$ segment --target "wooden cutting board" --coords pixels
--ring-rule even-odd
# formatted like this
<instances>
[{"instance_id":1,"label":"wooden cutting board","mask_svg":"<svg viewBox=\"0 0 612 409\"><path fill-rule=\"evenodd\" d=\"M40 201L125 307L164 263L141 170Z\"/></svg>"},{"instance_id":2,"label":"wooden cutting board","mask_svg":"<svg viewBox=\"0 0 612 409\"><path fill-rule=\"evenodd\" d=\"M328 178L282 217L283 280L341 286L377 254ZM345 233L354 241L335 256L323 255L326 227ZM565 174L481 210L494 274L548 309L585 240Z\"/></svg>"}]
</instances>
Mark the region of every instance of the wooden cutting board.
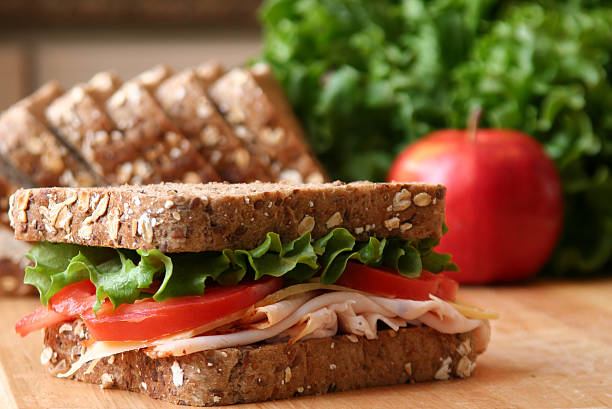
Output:
<instances>
[{"instance_id":1,"label":"wooden cutting board","mask_svg":"<svg viewBox=\"0 0 612 409\"><path fill-rule=\"evenodd\" d=\"M493 323L493 336L488 350L479 360L474 376L470 379L403 385L250 405L240 405L241 409L261 408L278 409L301 408L395 408L399 407L444 408L591 408L612 407L612 279L582 283L538 283L527 286L476 288L462 289L460 299L496 310L501 313L501 319ZM0 408L87 408L98 409L129 408L179 408L135 393L113 390L101 390L98 386L52 378L40 366L41 338L39 334L22 339L15 334L12 328L17 319L33 310L39 303L33 299L1 299L0 312L3 318L0 330Z\"/></svg>"}]
</instances>

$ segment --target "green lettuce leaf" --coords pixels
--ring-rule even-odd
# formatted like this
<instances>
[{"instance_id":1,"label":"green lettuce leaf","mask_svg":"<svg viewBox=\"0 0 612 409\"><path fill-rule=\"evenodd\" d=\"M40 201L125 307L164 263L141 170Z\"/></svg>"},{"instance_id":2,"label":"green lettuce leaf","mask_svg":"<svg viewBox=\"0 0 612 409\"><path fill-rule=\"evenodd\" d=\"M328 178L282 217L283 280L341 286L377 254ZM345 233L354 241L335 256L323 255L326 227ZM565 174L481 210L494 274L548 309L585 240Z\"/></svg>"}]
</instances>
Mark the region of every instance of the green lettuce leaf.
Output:
<instances>
[{"instance_id":1,"label":"green lettuce leaf","mask_svg":"<svg viewBox=\"0 0 612 409\"><path fill-rule=\"evenodd\" d=\"M259 246L251 251L237 250L236 253L247 258L250 266L254 271L256 280L266 275L278 277L283 276L294 269L298 263L306 265L316 272L318 268L317 260L317 256L311 244L311 237L309 231L298 238L283 245L279 235L275 233L268 233L265 241Z\"/></svg>"},{"instance_id":2,"label":"green lettuce leaf","mask_svg":"<svg viewBox=\"0 0 612 409\"><path fill-rule=\"evenodd\" d=\"M204 294L207 280L211 280L221 285L234 285L246 278L256 280L266 275L285 278L292 282L301 282L309 279L320 271L322 283L330 284L338 280L350 259L373 267L383 264L395 269L404 276L418 277L422 268L437 272L447 269L456 269L449 255L437 254L432 249L439 241L430 239L407 241L370 238L368 242L358 242L347 229L337 228L314 242L308 232L294 240L283 244L277 233L268 233L263 243L252 250L230 250L189 253L165 254L158 250L124 250L42 242L35 245L27 255L36 265L27 268L25 282L34 285L39 290L42 304L46 305L54 294L69 284L88 279L95 285L97 299L93 311L99 310L102 301L108 298L114 307L146 297L161 301L169 298ZM162 283L153 295L146 291L154 282Z\"/></svg>"},{"instance_id":3,"label":"green lettuce leaf","mask_svg":"<svg viewBox=\"0 0 612 409\"><path fill-rule=\"evenodd\" d=\"M38 289L41 301L45 306L54 294L66 286L85 279L90 278L89 269L93 263L101 263L116 257L115 250L111 249L80 246L72 244L41 242L32 247L26 256L35 265L26 267L24 283L32 285Z\"/></svg>"}]
</instances>

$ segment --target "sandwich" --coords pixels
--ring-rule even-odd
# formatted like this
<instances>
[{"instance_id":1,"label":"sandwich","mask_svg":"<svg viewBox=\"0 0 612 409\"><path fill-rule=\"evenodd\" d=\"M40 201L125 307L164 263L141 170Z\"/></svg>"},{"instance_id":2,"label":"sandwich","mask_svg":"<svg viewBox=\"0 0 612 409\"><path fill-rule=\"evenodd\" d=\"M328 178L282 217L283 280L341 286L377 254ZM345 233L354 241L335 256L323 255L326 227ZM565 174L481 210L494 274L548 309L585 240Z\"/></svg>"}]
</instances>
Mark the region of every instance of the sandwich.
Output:
<instances>
[{"instance_id":1,"label":"sandwich","mask_svg":"<svg viewBox=\"0 0 612 409\"><path fill-rule=\"evenodd\" d=\"M21 336L43 328L45 334L41 360L55 376L138 392L173 403L200 406L253 402L375 386L471 376L477 355L485 350L489 340L489 319L497 317L493 312L456 302L457 282L444 277L443 271L457 268L447 255L433 251L444 231L444 187L440 185L370 182L307 184L253 182L248 184L167 184L97 188L40 188L19 190L11 197L9 213L16 239L37 242L27 255L33 265L26 269L25 282L38 288L42 305L15 325Z\"/></svg>"}]
</instances>

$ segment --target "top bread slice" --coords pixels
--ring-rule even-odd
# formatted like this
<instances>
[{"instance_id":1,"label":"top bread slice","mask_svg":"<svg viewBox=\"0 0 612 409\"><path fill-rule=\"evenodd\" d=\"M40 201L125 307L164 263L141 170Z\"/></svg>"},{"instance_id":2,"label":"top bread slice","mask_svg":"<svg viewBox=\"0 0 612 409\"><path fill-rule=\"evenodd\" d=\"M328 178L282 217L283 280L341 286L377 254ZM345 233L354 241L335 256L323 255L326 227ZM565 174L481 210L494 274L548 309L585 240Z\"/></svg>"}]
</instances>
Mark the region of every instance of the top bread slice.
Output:
<instances>
[{"instance_id":1,"label":"top bread slice","mask_svg":"<svg viewBox=\"0 0 612 409\"><path fill-rule=\"evenodd\" d=\"M295 183L320 183L327 179L326 173L311 151L302 130L289 105L280 86L273 77L269 65L259 64L251 68L234 68L214 83L209 90L209 94L238 136L248 142L256 144L262 151L268 155L277 180L285 180Z\"/></svg>"},{"instance_id":2,"label":"top bread slice","mask_svg":"<svg viewBox=\"0 0 612 409\"><path fill-rule=\"evenodd\" d=\"M362 241L374 236L379 238L396 237L407 239L439 238L443 231L445 186L407 183L374 183L368 182L313 184L266 183L256 182L248 184L211 183L207 184L167 184L102 188L43 188L18 190L12 197L9 213L17 240L65 242L85 245L137 249L159 249L165 252L194 252L231 249L252 249L263 242L268 232L277 232L285 242L309 231L315 239L321 237L336 227L344 227Z\"/></svg>"}]
</instances>

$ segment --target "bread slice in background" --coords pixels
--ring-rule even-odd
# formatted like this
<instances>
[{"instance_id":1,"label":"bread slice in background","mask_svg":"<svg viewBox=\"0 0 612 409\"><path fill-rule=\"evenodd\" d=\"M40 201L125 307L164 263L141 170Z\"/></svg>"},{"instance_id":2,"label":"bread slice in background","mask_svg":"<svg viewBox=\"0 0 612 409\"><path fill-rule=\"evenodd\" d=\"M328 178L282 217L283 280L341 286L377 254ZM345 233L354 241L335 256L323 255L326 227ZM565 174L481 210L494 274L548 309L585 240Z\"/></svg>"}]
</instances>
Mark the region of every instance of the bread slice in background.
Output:
<instances>
[{"instance_id":1,"label":"bread slice in background","mask_svg":"<svg viewBox=\"0 0 612 409\"><path fill-rule=\"evenodd\" d=\"M331 337L301 341L291 344L284 342L261 344L205 351L177 357L151 359L140 350L126 352L101 359L90 365L84 365L71 377L76 380L98 384L105 388L117 388L141 393L177 404L199 406L227 405L238 403L247 403L379 386L470 377L474 368L477 355L484 351L488 336L477 329L463 334L444 334L423 326L378 331L378 338L370 340L354 335L338 335ZM67 327L61 324L45 330L45 356L51 357L45 363L52 374L64 373L81 355L80 339L87 338L83 323L73 322Z\"/></svg>"},{"instance_id":2,"label":"bread slice in background","mask_svg":"<svg viewBox=\"0 0 612 409\"><path fill-rule=\"evenodd\" d=\"M226 68L220 61L216 60L209 60L193 68L194 71L199 80L201 81L204 88L208 90L213 83L223 76L226 72Z\"/></svg>"},{"instance_id":3,"label":"bread slice in background","mask_svg":"<svg viewBox=\"0 0 612 409\"><path fill-rule=\"evenodd\" d=\"M100 106L104 107L107 100L122 86L122 80L118 75L110 71L104 71L96 74L88 81L87 85L92 97L97 101Z\"/></svg>"},{"instance_id":4,"label":"bread slice in background","mask_svg":"<svg viewBox=\"0 0 612 409\"><path fill-rule=\"evenodd\" d=\"M132 79L132 80L137 82L153 95L161 83L173 75L172 69L168 66L164 64L159 64L141 73Z\"/></svg>"},{"instance_id":5,"label":"bread slice in background","mask_svg":"<svg viewBox=\"0 0 612 409\"><path fill-rule=\"evenodd\" d=\"M155 100L146 89L136 81L128 81L107 100L105 108L107 113L114 123L117 129L123 133L126 139L130 143L140 147L142 154L131 162L122 163L122 171L129 176L130 183L154 183L162 181L179 181L193 183L219 180L217 173L193 147L189 141L169 119Z\"/></svg>"},{"instance_id":6,"label":"bread slice in background","mask_svg":"<svg viewBox=\"0 0 612 409\"><path fill-rule=\"evenodd\" d=\"M25 267L31 263L25 258L25 254L30 250L31 246L29 243L15 240L11 230L0 228L0 296L11 295L24 295L36 293L36 289L32 286L23 283Z\"/></svg>"},{"instance_id":7,"label":"bread slice in background","mask_svg":"<svg viewBox=\"0 0 612 409\"><path fill-rule=\"evenodd\" d=\"M138 155L140 150L125 143L123 134L117 130L86 84L78 84L57 99L46 109L45 114L49 126L73 148L81 153L90 166L112 184L124 183L129 180L118 180L117 172L120 164L129 160Z\"/></svg>"},{"instance_id":8,"label":"bread slice in background","mask_svg":"<svg viewBox=\"0 0 612 409\"><path fill-rule=\"evenodd\" d=\"M244 142L239 139L218 112L212 101L208 98L204 84L196 74L196 70L188 69L167 79L156 89L155 94L157 100L174 123L216 170L222 180L233 182L245 182L258 180L265 181L272 180L269 164L252 149L250 151Z\"/></svg>"},{"instance_id":9,"label":"bread slice in background","mask_svg":"<svg viewBox=\"0 0 612 409\"><path fill-rule=\"evenodd\" d=\"M255 144L270 157L271 167L277 179L290 181L296 183L320 183L327 179L325 171L312 153L301 128L290 107L279 85L274 79L267 65L258 65L252 68L234 68L214 83L209 90L209 94L238 136L249 143Z\"/></svg>"},{"instance_id":10,"label":"bread slice in background","mask_svg":"<svg viewBox=\"0 0 612 409\"><path fill-rule=\"evenodd\" d=\"M357 182L348 184L336 183L301 185L285 183L254 183L247 184L210 183L206 184L165 184L142 186L125 186L106 188L46 188L19 190L15 193L11 215L17 239L29 241L69 242L90 246L120 247L135 249L158 249L165 252L193 252L232 249L253 249L264 241L268 232L277 232L285 243L309 231L315 239L323 236L336 227L345 227L360 240L366 240L370 237L397 237L405 239L438 238L442 235L445 189L442 185ZM70 215L70 223L65 225L44 216L58 205Z\"/></svg>"},{"instance_id":11,"label":"bread slice in background","mask_svg":"<svg viewBox=\"0 0 612 409\"><path fill-rule=\"evenodd\" d=\"M31 286L23 284L24 271L25 267L30 262L24 257L31 246L26 242L18 241L14 239L13 234L8 215L10 195L16 191L20 186L33 186L33 182L25 175L21 174L18 170L11 167L4 159L0 157L0 295L23 295L35 293L35 288Z\"/></svg>"},{"instance_id":12,"label":"bread slice in background","mask_svg":"<svg viewBox=\"0 0 612 409\"><path fill-rule=\"evenodd\" d=\"M44 109L51 99L50 95L60 96L63 91L57 84L52 83L45 86L31 96L21 101L4 112L0 118L0 154L15 168L30 177L35 184L41 186L90 186L99 184L99 177L77 156L55 136L39 118ZM39 96L45 94L45 99ZM51 88L56 91L50 93Z\"/></svg>"}]
</instances>

